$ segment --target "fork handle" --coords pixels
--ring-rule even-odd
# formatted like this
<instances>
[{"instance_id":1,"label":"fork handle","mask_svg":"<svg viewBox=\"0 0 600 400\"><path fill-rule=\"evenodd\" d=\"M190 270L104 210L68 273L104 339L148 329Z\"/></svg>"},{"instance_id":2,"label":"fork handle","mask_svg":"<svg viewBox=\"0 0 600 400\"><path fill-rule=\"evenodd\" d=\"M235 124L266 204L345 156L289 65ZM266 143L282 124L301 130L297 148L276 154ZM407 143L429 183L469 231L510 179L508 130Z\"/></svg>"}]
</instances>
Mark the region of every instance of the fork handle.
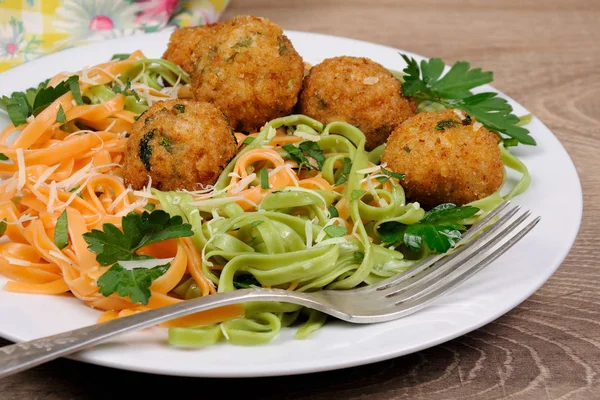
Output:
<instances>
[{"instance_id":1,"label":"fork handle","mask_svg":"<svg viewBox=\"0 0 600 400\"><path fill-rule=\"evenodd\" d=\"M7 376L92 346L120 334L155 325L173 319L194 313L224 306L255 301L277 301L294 303L315 308L321 308L315 301L302 294L278 289L243 289L225 293L219 293L139 313L129 316L26 342L0 347L0 379Z\"/></svg>"}]
</instances>

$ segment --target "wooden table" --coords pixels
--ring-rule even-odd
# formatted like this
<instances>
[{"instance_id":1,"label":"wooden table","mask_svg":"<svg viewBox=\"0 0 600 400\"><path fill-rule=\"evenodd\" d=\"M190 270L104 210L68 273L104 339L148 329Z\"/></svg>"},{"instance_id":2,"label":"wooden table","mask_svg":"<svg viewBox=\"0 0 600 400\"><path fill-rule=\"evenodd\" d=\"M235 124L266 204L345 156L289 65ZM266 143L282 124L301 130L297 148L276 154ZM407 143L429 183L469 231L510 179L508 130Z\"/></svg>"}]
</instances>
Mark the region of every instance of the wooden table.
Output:
<instances>
[{"instance_id":1,"label":"wooden table","mask_svg":"<svg viewBox=\"0 0 600 400\"><path fill-rule=\"evenodd\" d=\"M520 399L600 399L600 264L596 249L600 218L600 2L596 0L471 0L372 1L294 0L234 0L223 18L241 14L253 14L268 17L286 29L327 33L370 41L442 58L447 62L470 60L472 64L495 72L495 86L523 104L549 126L562 142L575 162L584 189L584 216L578 238L572 251L558 271L539 291L513 311L474 332L437 347L385 362L345 370L302 376L244 380L192 379L156 376L103 368L67 360L60 360L0 381L0 399L64 399L124 397L126 392L137 398L198 398L215 393L247 399L346 398L387 399L391 398L434 399L474 398L489 399L509 397Z\"/></svg>"}]
</instances>

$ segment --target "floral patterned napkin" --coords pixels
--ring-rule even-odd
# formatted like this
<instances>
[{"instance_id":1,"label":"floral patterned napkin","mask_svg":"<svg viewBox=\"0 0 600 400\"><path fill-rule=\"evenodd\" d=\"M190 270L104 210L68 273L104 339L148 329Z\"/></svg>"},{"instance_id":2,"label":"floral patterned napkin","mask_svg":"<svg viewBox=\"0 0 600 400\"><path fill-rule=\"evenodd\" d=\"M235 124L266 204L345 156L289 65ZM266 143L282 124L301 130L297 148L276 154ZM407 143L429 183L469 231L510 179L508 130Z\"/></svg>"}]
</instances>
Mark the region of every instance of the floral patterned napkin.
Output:
<instances>
[{"instance_id":1,"label":"floral patterned napkin","mask_svg":"<svg viewBox=\"0 0 600 400\"><path fill-rule=\"evenodd\" d=\"M43 55L62 49L95 41L157 31L170 25L181 26L201 25L217 21L230 0L0 0L0 72Z\"/></svg>"}]
</instances>

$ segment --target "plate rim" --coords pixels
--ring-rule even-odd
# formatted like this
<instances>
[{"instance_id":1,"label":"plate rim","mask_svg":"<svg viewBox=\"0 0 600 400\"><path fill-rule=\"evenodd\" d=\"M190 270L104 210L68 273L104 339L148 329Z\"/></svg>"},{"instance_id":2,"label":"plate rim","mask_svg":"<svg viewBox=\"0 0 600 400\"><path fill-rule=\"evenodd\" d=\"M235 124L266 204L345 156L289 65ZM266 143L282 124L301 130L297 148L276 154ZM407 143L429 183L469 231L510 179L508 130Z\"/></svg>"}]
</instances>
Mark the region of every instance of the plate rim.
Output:
<instances>
[{"instance_id":1,"label":"plate rim","mask_svg":"<svg viewBox=\"0 0 600 400\"><path fill-rule=\"evenodd\" d=\"M112 361L85 351L72 355L66 358L102 366L140 372L164 375L198 377L257 377L280 376L314 373L353 367L382 361L408 354L432 347L456 338L480 328L516 308L546 283L562 264L571 251L579 233L583 214L583 196L580 178L576 167L570 155L558 138L545 124L534 115L533 119L550 134L545 140L555 140L567 157L569 167L577 178L575 183L578 189L574 195L577 199L577 216L572 235L568 238L568 245L564 246L564 250L555 258L560 260L557 264L546 272L544 278L524 291L518 296L519 300L513 301L509 307L504 306L502 311L490 314L475 324L468 325L449 334L441 335L434 339L424 342L417 346L412 347L410 351L398 350L393 350L381 355L356 357L353 361L348 361L292 368L281 371L272 370L267 372L254 370L241 372L219 373L212 374L206 371L199 373L195 370L162 369L141 363L136 365ZM16 78L29 68L36 69L50 58L63 56L80 52L82 48L91 49L95 47L105 48L108 43L124 39L118 38L93 43L83 46L69 48L34 60L0 73L0 82L10 78L14 74ZM319 38L357 42L364 46L375 46L388 51L401 52L413 56L428 58L416 53L369 41L329 34L291 30L285 30L286 35L308 36L313 40ZM165 30L160 32L143 35L138 35L125 38L133 41L153 36L163 40L170 34L171 30ZM6 332L0 326L0 336L15 342L23 341L18 337ZM511 97L491 86L486 85L513 103L525 108Z\"/></svg>"}]
</instances>

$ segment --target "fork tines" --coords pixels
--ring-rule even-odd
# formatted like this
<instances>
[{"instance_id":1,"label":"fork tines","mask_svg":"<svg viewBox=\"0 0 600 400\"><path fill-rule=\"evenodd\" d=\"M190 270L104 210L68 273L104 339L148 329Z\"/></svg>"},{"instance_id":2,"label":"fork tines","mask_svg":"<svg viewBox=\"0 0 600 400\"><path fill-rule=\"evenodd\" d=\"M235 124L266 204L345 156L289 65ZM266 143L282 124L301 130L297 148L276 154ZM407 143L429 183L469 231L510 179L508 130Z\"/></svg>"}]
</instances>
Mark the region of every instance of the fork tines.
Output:
<instances>
[{"instance_id":1,"label":"fork tines","mask_svg":"<svg viewBox=\"0 0 600 400\"><path fill-rule=\"evenodd\" d=\"M519 206L509 206L509 202L505 202L469 230L450 255L435 255L424 260L402 274L381 283L375 289L388 300L393 302L395 309L394 314L409 314L423 307L430 301L440 296L485 267L509 249L531 230L539 222L540 217L533 218L530 211L521 211Z\"/></svg>"}]
</instances>

